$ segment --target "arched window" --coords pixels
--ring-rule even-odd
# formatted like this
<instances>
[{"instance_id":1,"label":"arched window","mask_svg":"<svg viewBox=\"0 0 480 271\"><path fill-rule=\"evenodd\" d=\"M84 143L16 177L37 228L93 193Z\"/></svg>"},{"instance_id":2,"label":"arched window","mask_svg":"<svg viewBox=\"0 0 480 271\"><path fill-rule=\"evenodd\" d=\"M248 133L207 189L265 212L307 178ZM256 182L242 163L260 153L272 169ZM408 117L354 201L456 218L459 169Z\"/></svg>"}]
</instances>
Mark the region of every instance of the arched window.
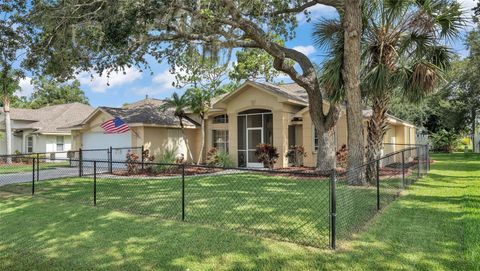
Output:
<instances>
[{"instance_id":1,"label":"arched window","mask_svg":"<svg viewBox=\"0 0 480 271\"><path fill-rule=\"evenodd\" d=\"M212 122L215 124L226 123L228 123L228 115L224 114L220 115L218 115L214 117Z\"/></svg>"}]
</instances>

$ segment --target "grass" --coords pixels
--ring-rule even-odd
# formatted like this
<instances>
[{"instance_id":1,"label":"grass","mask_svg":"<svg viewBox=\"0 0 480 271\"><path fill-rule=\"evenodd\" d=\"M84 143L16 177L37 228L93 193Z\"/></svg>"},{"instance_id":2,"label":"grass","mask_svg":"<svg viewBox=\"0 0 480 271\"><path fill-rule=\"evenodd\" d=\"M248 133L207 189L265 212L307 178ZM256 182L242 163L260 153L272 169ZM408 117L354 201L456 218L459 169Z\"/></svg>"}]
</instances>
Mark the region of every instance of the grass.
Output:
<instances>
[{"instance_id":1,"label":"grass","mask_svg":"<svg viewBox=\"0 0 480 271\"><path fill-rule=\"evenodd\" d=\"M185 177L185 222L211 225L307 245L319 247L329 247L329 212L330 208L328 179L299 179L259 174L228 174L221 175L194 177ZM181 179L177 177L162 179L146 179L115 177L104 178L98 177L97 182L96 206L105 208L158 217L178 221L182 221L182 206ZM338 190L338 233L343 238L347 238L352 231L359 228L376 213L376 189L372 187L353 187L339 181ZM91 206L93 202L93 185L92 178L67 178L54 180L37 182L35 195L55 199L62 199L69 202L80 202ZM31 194L31 183L7 185L2 190L22 194ZM396 189L386 189L398 184L398 179L382 181L382 199L390 199Z\"/></svg>"},{"instance_id":2,"label":"grass","mask_svg":"<svg viewBox=\"0 0 480 271\"><path fill-rule=\"evenodd\" d=\"M31 164L0 164L0 175L3 174L17 173L26 172L31 172L32 170L33 165ZM40 163L40 168L43 169L47 169L54 168L70 166L68 162L56 162L54 163Z\"/></svg>"},{"instance_id":3,"label":"grass","mask_svg":"<svg viewBox=\"0 0 480 271\"><path fill-rule=\"evenodd\" d=\"M408 190L406 195L388 206L368 224L363 229L354 239L342 242L337 252L267 239L206 226L162 220L155 217L140 216L102 208L94 208L71 200L59 201L44 197L21 196L4 192L0 196L0 270L23 270L27 269L48 270L80 269L127 270L351 270L479 270L479 237L480 229L479 198L480 160L474 156L456 155L434 155L439 162L434 165L430 176L419 181ZM262 199L254 199L258 190L273 190L272 202L296 200L299 190L316 196L316 191L308 192L307 181L301 182L305 186L297 191L287 181L281 182L266 178L256 190L241 189L247 200L241 206L254 203L265 209ZM194 188L211 192L212 196L224 196L219 203L228 204L228 190L213 180L197 180L199 186L187 186L193 193L189 201L191 208L202 208L202 201L195 203ZM52 191L65 198L74 197L67 185L63 185L64 190ZM302 205L280 213L287 214L292 210L303 213L306 207ZM113 188L109 194L114 199L124 195ZM357 197L355 201L349 202L350 206L357 206L365 200ZM234 214L224 213L225 217L233 220ZM289 195L289 200L280 198L282 193ZM170 201L164 198L160 205ZM289 216L281 220L288 223ZM300 199L291 203L301 204ZM82 198L83 194L77 194L76 198ZM243 181L248 176L241 176Z\"/></svg>"}]
</instances>

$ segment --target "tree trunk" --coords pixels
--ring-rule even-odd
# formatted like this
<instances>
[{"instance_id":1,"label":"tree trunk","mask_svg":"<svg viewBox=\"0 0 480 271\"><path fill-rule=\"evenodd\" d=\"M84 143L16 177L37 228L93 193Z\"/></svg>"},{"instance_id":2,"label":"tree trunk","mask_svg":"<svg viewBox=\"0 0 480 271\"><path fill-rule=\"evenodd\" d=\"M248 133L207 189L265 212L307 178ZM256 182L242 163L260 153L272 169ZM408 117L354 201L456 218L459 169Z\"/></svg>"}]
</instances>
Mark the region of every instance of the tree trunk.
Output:
<instances>
[{"instance_id":1,"label":"tree trunk","mask_svg":"<svg viewBox=\"0 0 480 271\"><path fill-rule=\"evenodd\" d=\"M475 153L476 151L475 137L476 125L476 108L473 108L471 113L472 123L471 121L472 137L471 135L472 141L472 152Z\"/></svg>"},{"instance_id":2,"label":"tree trunk","mask_svg":"<svg viewBox=\"0 0 480 271\"><path fill-rule=\"evenodd\" d=\"M387 131L387 118L386 113L388 102L388 97L378 97L373 99L372 110L372 115L370 119L367 124L367 130L368 134L367 143L367 162L370 162L380 158L381 156L381 151L383 147L383 140L385 135ZM367 180L371 183L375 182L376 170L376 163L370 163L366 170L366 174Z\"/></svg>"},{"instance_id":3,"label":"tree trunk","mask_svg":"<svg viewBox=\"0 0 480 271\"><path fill-rule=\"evenodd\" d=\"M203 160L203 156L205 145L205 121L203 116L201 116L201 144L200 151L197 164L201 164Z\"/></svg>"},{"instance_id":4,"label":"tree trunk","mask_svg":"<svg viewBox=\"0 0 480 271\"><path fill-rule=\"evenodd\" d=\"M12 132L11 128L10 109L10 100L7 94L5 92L4 95L3 100L4 106L3 106L5 117L5 128L6 148L6 154L11 156L12 152ZM12 161L11 157L7 157L6 161L9 165Z\"/></svg>"},{"instance_id":5,"label":"tree trunk","mask_svg":"<svg viewBox=\"0 0 480 271\"><path fill-rule=\"evenodd\" d=\"M365 157L363 119L362 105L360 83L360 68L361 64L360 53L360 40L362 29L362 9L361 0L346 0L344 7L343 25L345 30L344 33L344 56L342 73L346 94L347 127L348 131L348 141L347 145L348 149L347 163L348 177L348 183L356 185L365 184L362 170L353 171L353 169L359 167L364 163Z\"/></svg>"},{"instance_id":6,"label":"tree trunk","mask_svg":"<svg viewBox=\"0 0 480 271\"><path fill-rule=\"evenodd\" d=\"M317 155L316 170L322 173L326 174L330 174L332 170L336 167L335 145L335 141L334 126L329 129L325 129L324 126L315 126L318 134L318 146Z\"/></svg>"}]
</instances>

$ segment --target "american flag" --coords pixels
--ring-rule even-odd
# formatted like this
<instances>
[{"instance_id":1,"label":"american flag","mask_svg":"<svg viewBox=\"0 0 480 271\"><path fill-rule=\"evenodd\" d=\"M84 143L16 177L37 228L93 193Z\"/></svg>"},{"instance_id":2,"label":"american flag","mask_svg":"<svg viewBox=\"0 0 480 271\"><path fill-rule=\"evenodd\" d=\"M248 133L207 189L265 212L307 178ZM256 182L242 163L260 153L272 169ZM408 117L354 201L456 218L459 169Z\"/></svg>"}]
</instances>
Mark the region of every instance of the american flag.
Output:
<instances>
[{"instance_id":1,"label":"american flag","mask_svg":"<svg viewBox=\"0 0 480 271\"><path fill-rule=\"evenodd\" d=\"M105 133L124 133L130 130L130 129L123 120L117 117L116 118L109 120L103 123L100 127L103 129L104 129Z\"/></svg>"}]
</instances>

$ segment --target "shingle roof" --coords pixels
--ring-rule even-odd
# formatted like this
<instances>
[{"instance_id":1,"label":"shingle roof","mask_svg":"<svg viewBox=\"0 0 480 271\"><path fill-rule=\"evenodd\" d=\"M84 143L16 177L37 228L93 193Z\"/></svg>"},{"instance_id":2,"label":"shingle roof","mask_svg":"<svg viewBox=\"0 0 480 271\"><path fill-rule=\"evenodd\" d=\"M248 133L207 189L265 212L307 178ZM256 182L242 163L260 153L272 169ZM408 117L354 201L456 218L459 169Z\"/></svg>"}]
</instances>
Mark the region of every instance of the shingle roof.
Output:
<instances>
[{"instance_id":1,"label":"shingle roof","mask_svg":"<svg viewBox=\"0 0 480 271\"><path fill-rule=\"evenodd\" d=\"M159 110L159 107L166 101L148 98L131 104L126 105L121 108L107 107L100 107L98 108L105 111L114 117L118 117L127 123L138 123L169 126L181 126L178 118L174 116L174 110L170 109L163 111ZM183 122L186 127L194 127L198 125L195 121L187 118Z\"/></svg>"},{"instance_id":2,"label":"shingle roof","mask_svg":"<svg viewBox=\"0 0 480 271\"><path fill-rule=\"evenodd\" d=\"M94 110L91 106L79 103L71 103L69 104L65 104L49 106L37 109L22 109L12 108L10 114L12 120L17 120L28 121L30 122L17 127L17 129L34 129L38 133L59 133L69 131L64 127L68 127L76 125L82 122L85 118L91 114ZM3 113L2 109L1 113Z\"/></svg>"},{"instance_id":3,"label":"shingle roof","mask_svg":"<svg viewBox=\"0 0 480 271\"><path fill-rule=\"evenodd\" d=\"M261 86L262 87L279 95L286 97L286 98L294 100L305 103L308 103L308 95L305 89L297 84L296 83L280 84L274 84L263 82L256 82L250 81L252 84Z\"/></svg>"}]
</instances>

